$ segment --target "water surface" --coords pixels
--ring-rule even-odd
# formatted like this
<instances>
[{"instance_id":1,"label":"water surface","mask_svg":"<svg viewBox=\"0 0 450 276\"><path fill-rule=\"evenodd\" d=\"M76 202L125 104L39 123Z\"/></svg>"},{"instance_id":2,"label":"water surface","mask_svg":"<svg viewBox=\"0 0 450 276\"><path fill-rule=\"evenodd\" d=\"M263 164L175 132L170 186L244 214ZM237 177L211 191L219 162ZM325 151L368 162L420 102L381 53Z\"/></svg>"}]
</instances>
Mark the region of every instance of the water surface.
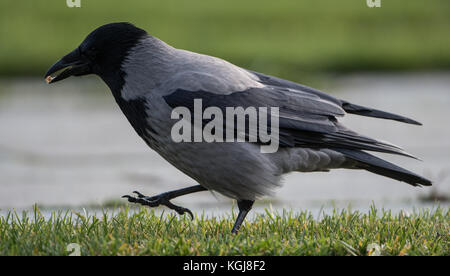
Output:
<instances>
[{"instance_id":1,"label":"water surface","mask_svg":"<svg viewBox=\"0 0 450 276\"><path fill-rule=\"evenodd\" d=\"M36 203L47 206L67 206L80 208L94 204L100 205L135 190L151 195L196 184L193 180L178 171L146 146L135 133L115 103L106 86L94 77L72 79L49 86L40 79L28 79L0 80L0 209L4 210L29 208ZM421 127L389 121L349 115L342 120L348 127L363 134L400 145L424 161L385 155L388 160L434 180L434 188L417 188L363 171L336 170L329 173L289 174L284 181L284 187L278 190L275 197L263 201L257 208L268 207L271 202L273 209L290 208L297 210L309 209L314 211L334 207L349 207L367 211L371 203L395 210L408 210L433 204L423 202L417 199L428 195L432 189L443 195L450 195L450 130L449 126L450 110L450 73L432 74L380 75L358 75L343 77L332 81L330 89L336 96L358 104L365 105L409 116L424 123ZM199 212L219 213L230 210L230 201L220 196L215 196L207 191L175 199L179 203Z\"/></svg>"}]
</instances>

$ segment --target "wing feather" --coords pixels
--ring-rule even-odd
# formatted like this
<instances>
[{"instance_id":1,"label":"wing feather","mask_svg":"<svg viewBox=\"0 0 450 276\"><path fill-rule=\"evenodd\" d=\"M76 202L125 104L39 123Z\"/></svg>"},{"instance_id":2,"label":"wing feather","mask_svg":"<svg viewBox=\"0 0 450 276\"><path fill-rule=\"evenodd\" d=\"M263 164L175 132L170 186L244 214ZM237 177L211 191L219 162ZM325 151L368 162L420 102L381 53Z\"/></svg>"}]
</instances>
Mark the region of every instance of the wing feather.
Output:
<instances>
[{"instance_id":1,"label":"wing feather","mask_svg":"<svg viewBox=\"0 0 450 276\"><path fill-rule=\"evenodd\" d=\"M307 93L317 96L323 99L334 103L338 105L344 109L347 113L370 117L393 120L405 123L417 125L421 125L421 123L417 121L407 117L392 113L368 107L357 105L344 100L339 99L334 97L319 90L303 85L297 83L272 76L266 75L261 73L248 70L248 72L252 73L258 78L260 82L267 85L271 85L279 87L290 88Z\"/></svg>"},{"instance_id":2,"label":"wing feather","mask_svg":"<svg viewBox=\"0 0 450 276\"><path fill-rule=\"evenodd\" d=\"M179 89L164 97L167 104L173 108L183 106L194 112L194 99L202 99L202 110L212 106L220 108L225 115L226 107L253 107L257 108L264 107L279 107L279 130L280 146L285 147L335 148L356 149L398 154L413 157L401 149L393 145L363 136L347 129L337 122L336 118L344 115L345 111L332 100L331 101L314 94L308 94L291 88L287 89L273 86L268 86L261 88L251 88L247 90L235 92L224 95L206 91L191 91ZM204 124L209 121L205 119Z\"/></svg>"}]
</instances>

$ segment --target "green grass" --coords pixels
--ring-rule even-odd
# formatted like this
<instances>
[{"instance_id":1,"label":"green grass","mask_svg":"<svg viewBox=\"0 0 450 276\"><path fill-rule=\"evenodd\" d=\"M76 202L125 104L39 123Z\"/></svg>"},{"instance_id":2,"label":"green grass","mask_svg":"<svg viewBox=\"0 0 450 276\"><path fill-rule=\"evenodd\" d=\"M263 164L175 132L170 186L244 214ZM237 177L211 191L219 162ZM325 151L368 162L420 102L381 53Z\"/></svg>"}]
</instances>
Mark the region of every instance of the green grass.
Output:
<instances>
[{"instance_id":1,"label":"green grass","mask_svg":"<svg viewBox=\"0 0 450 276\"><path fill-rule=\"evenodd\" d=\"M450 255L449 227L450 217L449 210L438 208L432 211L425 210L408 215L402 214L394 215L389 212L373 207L368 214L341 210L315 220L309 212L294 213L285 211L279 214L268 212L259 215L252 221L245 223L237 236L230 233L233 222L231 216L207 218L203 216L197 217L193 220L175 215L156 215L153 210L139 209L135 212L122 208L116 210L114 215L105 213L100 217L70 212L54 212L49 219L45 219L37 208L29 215L12 213L0 218L0 255L68 255L67 244L76 243L80 246L82 255L366 255L370 254L393 255Z\"/></svg>"},{"instance_id":2,"label":"green grass","mask_svg":"<svg viewBox=\"0 0 450 276\"><path fill-rule=\"evenodd\" d=\"M24 1L2 0L0 4L0 75L6 76L23 75L42 75L54 61L77 46L91 30L103 24L118 21L130 21L177 47L222 57L242 66L297 80L303 79L309 74L320 72L342 72L366 70L405 70L450 69L450 1L446 0L382 0L382 8L368 8L365 0L304 0L300 1L284 0L275 1L271 0L192 0L186 1L164 0L135 1L81 0L82 8L68 8L64 0L42 1Z\"/></svg>"}]
</instances>

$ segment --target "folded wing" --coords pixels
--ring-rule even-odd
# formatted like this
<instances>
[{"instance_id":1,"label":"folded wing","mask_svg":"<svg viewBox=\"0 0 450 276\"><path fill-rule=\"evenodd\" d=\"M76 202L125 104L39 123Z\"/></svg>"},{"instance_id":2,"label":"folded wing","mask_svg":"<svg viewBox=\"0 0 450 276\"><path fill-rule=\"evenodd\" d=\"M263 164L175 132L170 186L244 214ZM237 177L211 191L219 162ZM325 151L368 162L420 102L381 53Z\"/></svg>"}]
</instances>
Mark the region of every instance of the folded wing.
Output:
<instances>
[{"instance_id":1,"label":"folded wing","mask_svg":"<svg viewBox=\"0 0 450 276\"><path fill-rule=\"evenodd\" d=\"M399 115L375 109L354 104L347 101L341 100L331 96L319 90L306 86L293 82L275 77L252 71L248 71L257 76L260 82L269 85L280 87L290 88L307 93L318 96L321 98L332 102L339 106L348 113L364 116L371 117L393 120L401 122L410 124L421 125L421 123L409 118Z\"/></svg>"},{"instance_id":2,"label":"folded wing","mask_svg":"<svg viewBox=\"0 0 450 276\"><path fill-rule=\"evenodd\" d=\"M241 107L245 108L252 107L259 108L264 107L268 108L277 107L279 111L279 138L280 146L285 147L336 148L366 150L411 156L398 147L391 144L360 135L347 129L337 121L337 117L345 116L345 110L333 100L315 94L289 88L267 85L262 88L250 88L244 91L238 91L224 95L206 91L188 91L181 88L164 97L167 104L173 108L183 106L194 112L194 99L202 99L202 110L211 107L219 107L225 115L226 107Z\"/></svg>"}]
</instances>

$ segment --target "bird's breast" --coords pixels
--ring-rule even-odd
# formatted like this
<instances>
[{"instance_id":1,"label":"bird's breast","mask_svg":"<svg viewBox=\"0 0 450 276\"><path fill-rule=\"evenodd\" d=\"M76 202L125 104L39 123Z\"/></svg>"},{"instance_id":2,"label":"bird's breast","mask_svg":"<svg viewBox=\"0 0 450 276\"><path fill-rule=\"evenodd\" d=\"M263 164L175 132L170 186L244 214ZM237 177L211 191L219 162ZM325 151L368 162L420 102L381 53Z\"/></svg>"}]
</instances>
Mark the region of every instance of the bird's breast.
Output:
<instances>
[{"instance_id":1,"label":"bird's breast","mask_svg":"<svg viewBox=\"0 0 450 276\"><path fill-rule=\"evenodd\" d=\"M147 143L154 138L153 136L157 134L157 132L152 125L150 120L148 120L150 106L147 99L143 98L137 98L126 100L120 97L116 97L116 101L122 111L134 129L140 137L144 139Z\"/></svg>"}]
</instances>

